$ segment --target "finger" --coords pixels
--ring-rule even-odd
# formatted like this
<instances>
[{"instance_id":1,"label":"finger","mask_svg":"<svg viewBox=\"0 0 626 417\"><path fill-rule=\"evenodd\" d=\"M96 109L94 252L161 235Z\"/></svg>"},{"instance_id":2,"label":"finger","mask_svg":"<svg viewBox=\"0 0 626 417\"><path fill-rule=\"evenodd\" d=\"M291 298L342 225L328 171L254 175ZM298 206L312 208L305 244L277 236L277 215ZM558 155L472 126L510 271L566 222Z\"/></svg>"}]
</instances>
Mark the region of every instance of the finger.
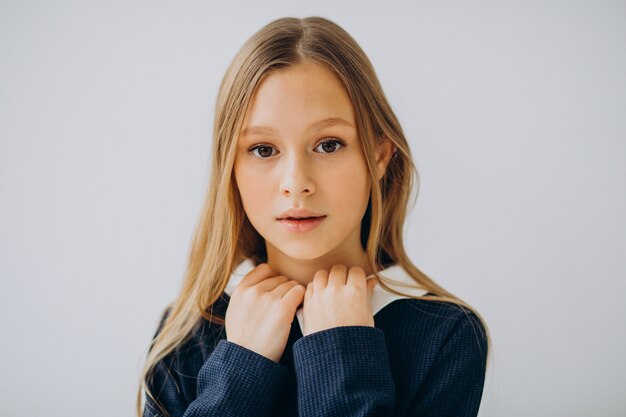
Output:
<instances>
[{"instance_id":1,"label":"finger","mask_svg":"<svg viewBox=\"0 0 626 417\"><path fill-rule=\"evenodd\" d=\"M269 292L275 290L278 286L291 280L288 278L282 275L266 278L260 282L253 286L263 291Z\"/></svg>"},{"instance_id":2,"label":"finger","mask_svg":"<svg viewBox=\"0 0 626 417\"><path fill-rule=\"evenodd\" d=\"M296 310L298 306L302 303L304 297L305 291L305 287L298 283L289 288L287 292L283 295L282 299L286 301L292 310Z\"/></svg>"},{"instance_id":3,"label":"finger","mask_svg":"<svg viewBox=\"0 0 626 417\"><path fill-rule=\"evenodd\" d=\"M314 286L313 282L309 282L306 287L305 297L304 298L304 302L306 303L313 297L314 291Z\"/></svg>"},{"instance_id":4,"label":"finger","mask_svg":"<svg viewBox=\"0 0 626 417\"><path fill-rule=\"evenodd\" d=\"M255 285L269 277L277 275L267 263L262 263L257 266L251 271L247 273L241 281L240 280L239 286L243 286L247 287Z\"/></svg>"},{"instance_id":5,"label":"finger","mask_svg":"<svg viewBox=\"0 0 626 417\"><path fill-rule=\"evenodd\" d=\"M347 269L345 265L338 264L333 266L330 271L327 286L342 286L346 285Z\"/></svg>"},{"instance_id":6,"label":"finger","mask_svg":"<svg viewBox=\"0 0 626 417\"><path fill-rule=\"evenodd\" d=\"M315 273L313 280L313 285L315 289L320 291L322 290L327 286L328 282L328 271L324 270L320 270Z\"/></svg>"},{"instance_id":7,"label":"finger","mask_svg":"<svg viewBox=\"0 0 626 417\"><path fill-rule=\"evenodd\" d=\"M354 266L349 269L346 284L355 286L364 290L366 285L366 280L365 271L360 266Z\"/></svg>"},{"instance_id":8,"label":"finger","mask_svg":"<svg viewBox=\"0 0 626 417\"><path fill-rule=\"evenodd\" d=\"M284 297L294 286L301 285L297 281L293 280L288 280L286 281L281 283L277 285L274 289L270 290L270 292L278 297Z\"/></svg>"},{"instance_id":9,"label":"finger","mask_svg":"<svg viewBox=\"0 0 626 417\"><path fill-rule=\"evenodd\" d=\"M372 300L371 299L373 295L374 289L379 282L378 278L374 277L367 280L367 287L368 299Z\"/></svg>"}]
</instances>

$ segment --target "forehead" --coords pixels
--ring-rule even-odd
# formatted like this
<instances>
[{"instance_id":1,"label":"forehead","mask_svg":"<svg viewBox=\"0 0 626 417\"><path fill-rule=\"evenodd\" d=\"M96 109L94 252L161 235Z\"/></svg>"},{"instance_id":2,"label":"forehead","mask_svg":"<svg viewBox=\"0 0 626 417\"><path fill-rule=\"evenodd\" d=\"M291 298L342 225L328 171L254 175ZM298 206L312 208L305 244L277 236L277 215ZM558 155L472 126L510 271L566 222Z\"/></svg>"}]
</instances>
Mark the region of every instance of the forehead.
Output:
<instances>
[{"instance_id":1,"label":"forehead","mask_svg":"<svg viewBox=\"0 0 626 417\"><path fill-rule=\"evenodd\" d=\"M354 110L347 91L337 76L330 70L324 66L310 61L305 62L269 72L262 78L253 95L244 118L243 128L260 125L267 126L287 127L294 125L308 124L325 118L336 117L344 119L354 124Z\"/></svg>"}]
</instances>

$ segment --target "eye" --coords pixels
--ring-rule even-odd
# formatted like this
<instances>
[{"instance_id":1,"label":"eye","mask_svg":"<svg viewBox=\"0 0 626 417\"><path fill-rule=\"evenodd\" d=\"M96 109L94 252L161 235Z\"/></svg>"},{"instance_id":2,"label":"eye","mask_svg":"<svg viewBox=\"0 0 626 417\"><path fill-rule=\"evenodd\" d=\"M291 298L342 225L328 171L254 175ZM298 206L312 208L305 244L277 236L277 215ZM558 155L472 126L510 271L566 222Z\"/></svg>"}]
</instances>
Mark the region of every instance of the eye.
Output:
<instances>
[{"instance_id":1,"label":"eye","mask_svg":"<svg viewBox=\"0 0 626 417\"><path fill-rule=\"evenodd\" d=\"M344 141L340 139L336 138L327 138L320 143L315 147L318 148L321 146L325 151L324 154L331 154L337 152L337 145L339 145L339 149L346 146ZM254 154L253 155L260 159L268 159L268 157L272 156L272 150L276 150L270 145L264 144L257 145L252 145L247 151ZM259 150L259 154L257 155L253 153L255 150Z\"/></svg>"},{"instance_id":2,"label":"eye","mask_svg":"<svg viewBox=\"0 0 626 417\"><path fill-rule=\"evenodd\" d=\"M254 151L258 149L262 150L261 154L264 155L264 156L256 156L262 159L267 159L265 156L271 156L271 152L274 148L270 146L266 145L255 145L251 147L250 147L248 151L248 152L253 153ZM268 149L270 154L268 155Z\"/></svg>"},{"instance_id":3,"label":"eye","mask_svg":"<svg viewBox=\"0 0 626 417\"><path fill-rule=\"evenodd\" d=\"M336 153L337 147L338 144L340 149L345 146L345 142L337 138L328 138L328 139L321 142L317 147L322 146L323 149L332 151L328 153ZM335 146L328 147L327 144L332 144Z\"/></svg>"}]
</instances>

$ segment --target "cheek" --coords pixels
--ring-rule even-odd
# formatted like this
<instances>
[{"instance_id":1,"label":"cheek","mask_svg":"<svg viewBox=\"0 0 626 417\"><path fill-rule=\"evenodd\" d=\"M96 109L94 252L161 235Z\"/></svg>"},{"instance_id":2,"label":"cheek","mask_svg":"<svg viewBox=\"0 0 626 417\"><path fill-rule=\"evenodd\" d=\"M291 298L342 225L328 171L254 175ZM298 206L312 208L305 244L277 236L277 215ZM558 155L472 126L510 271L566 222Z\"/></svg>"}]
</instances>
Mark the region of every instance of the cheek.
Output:
<instances>
[{"instance_id":1,"label":"cheek","mask_svg":"<svg viewBox=\"0 0 626 417\"><path fill-rule=\"evenodd\" d=\"M267 191L264 187L265 181L259 181L258 176L251 171L244 168L236 167L234 172L242 203L247 216L252 221L253 218L261 212L262 205L268 201L267 195Z\"/></svg>"},{"instance_id":2,"label":"cheek","mask_svg":"<svg viewBox=\"0 0 626 417\"><path fill-rule=\"evenodd\" d=\"M348 164L342 165L341 169L333 172L333 178L329 178L326 184L329 184L328 189L328 194L333 196L334 206L338 213L344 215L349 218L353 218L357 214L360 216L366 211L370 190L368 172L364 161L356 160ZM357 220L355 217L355 221L360 221L360 217Z\"/></svg>"}]
</instances>

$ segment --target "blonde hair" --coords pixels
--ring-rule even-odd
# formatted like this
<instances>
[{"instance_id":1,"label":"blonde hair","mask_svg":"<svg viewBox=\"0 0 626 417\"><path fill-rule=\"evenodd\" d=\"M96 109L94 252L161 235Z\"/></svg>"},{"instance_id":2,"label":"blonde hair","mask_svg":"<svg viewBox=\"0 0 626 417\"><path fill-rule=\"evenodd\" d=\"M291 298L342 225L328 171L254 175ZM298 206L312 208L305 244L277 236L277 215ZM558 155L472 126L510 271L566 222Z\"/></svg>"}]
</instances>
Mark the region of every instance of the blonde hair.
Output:
<instances>
[{"instance_id":1,"label":"blonde hair","mask_svg":"<svg viewBox=\"0 0 626 417\"><path fill-rule=\"evenodd\" d=\"M158 362L187 340L194 326L203 318L217 325L224 325L224 318L212 313L211 307L224 291L231 273L245 257L251 258L258 263L267 261L265 242L246 217L234 178L233 169L236 148L242 121L251 98L263 74L308 60L323 65L332 71L344 85L353 104L358 131L371 179L370 201L361 225L361 238L370 271L379 271L394 263L401 265L420 287L435 295L423 296L419 299L449 302L475 313L482 323L491 346L491 338L483 317L469 305L437 284L413 264L405 252L403 244L403 228L411 192L416 181L413 205L419 188L419 176L412 160L408 144L400 125L385 96L370 61L354 39L336 23L321 17L294 18L288 17L274 20L259 30L244 44L227 69L218 93L213 131L212 169L202 210L194 235L182 288L177 298L167 307L170 311L153 341L148 352L137 396L137 415L141 417L143 392L155 399L147 386L147 381ZM396 150L388 165L385 175L378 181L376 174L375 148L383 138L391 140ZM377 273L382 287L396 294L406 295L391 289Z\"/></svg>"}]
</instances>

